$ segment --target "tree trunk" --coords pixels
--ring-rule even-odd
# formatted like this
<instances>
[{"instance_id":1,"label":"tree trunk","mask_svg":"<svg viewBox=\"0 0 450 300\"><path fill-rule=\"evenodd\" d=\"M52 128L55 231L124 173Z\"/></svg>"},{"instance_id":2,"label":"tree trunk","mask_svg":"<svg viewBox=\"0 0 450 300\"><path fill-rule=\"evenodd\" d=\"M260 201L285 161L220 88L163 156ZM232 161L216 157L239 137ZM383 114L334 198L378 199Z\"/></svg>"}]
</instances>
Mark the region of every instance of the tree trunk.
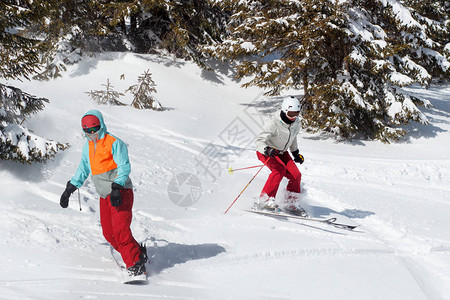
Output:
<instances>
[{"instance_id":1,"label":"tree trunk","mask_svg":"<svg viewBox=\"0 0 450 300\"><path fill-rule=\"evenodd\" d=\"M308 90L308 82L307 67L304 67L303 70L303 82L304 94L306 97Z\"/></svg>"}]
</instances>

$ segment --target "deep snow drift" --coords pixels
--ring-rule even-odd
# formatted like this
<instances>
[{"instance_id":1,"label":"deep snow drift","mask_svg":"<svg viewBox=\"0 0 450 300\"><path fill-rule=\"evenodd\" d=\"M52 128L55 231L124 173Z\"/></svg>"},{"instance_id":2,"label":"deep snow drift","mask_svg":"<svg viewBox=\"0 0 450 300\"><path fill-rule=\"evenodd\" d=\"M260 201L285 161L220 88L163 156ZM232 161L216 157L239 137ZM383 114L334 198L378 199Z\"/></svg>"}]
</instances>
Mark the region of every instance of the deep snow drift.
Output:
<instances>
[{"instance_id":1,"label":"deep snow drift","mask_svg":"<svg viewBox=\"0 0 450 300\"><path fill-rule=\"evenodd\" d=\"M410 90L430 100L433 107L424 111L432 125L414 125L409 140L389 145L378 142L337 142L301 132L298 138L300 151L305 157L305 163L301 165L303 200L306 209L314 217L337 217L340 221L361 225L354 231L345 231L327 225L301 221L287 221L246 213L260 191L270 171L264 168L225 216L224 212L257 171L253 169L228 174L227 169L261 164L256 158L253 141L264 119L277 108L279 100L264 98L260 89L240 89L240 83L232 80L232 71L222 66L219 74L203 71L192 63L153 56L111 53L92 58L70 68L62 78L47 82L9 82L32 94L50 99L44 110L26 122L26 126L41 136L70 143L71 147L47 163L30 166L0 162L1 219L0 299L159 299L450 299L450 87ZM72 195L68 210L60 208L59 199L66 183L76 170L84 141L80 125L81 115L93 107L102 111L109 131L128 143L135 191L134 216L132 230L137 240L146 242L150 261L148 286L131 286L122 284L98 223L98 198L89 179L80 191L81 213L79 208L77 191ZM108 77L117 91L124 92L148 68L152 74L158 90L156 97L167 110L161 112L143 111L128 107L99 106L90 100L85 92L101 89ZM132 97L128 94L122 100L130 104Z\"/></svg>"}]
</instances>

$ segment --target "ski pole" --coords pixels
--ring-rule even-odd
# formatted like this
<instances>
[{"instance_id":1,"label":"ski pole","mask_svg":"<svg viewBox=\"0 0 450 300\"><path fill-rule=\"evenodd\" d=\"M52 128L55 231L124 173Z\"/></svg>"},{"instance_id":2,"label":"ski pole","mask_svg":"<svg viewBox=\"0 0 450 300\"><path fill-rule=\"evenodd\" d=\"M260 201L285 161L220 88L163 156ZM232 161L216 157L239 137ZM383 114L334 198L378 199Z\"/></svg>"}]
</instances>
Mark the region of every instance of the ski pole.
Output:
<instances>
[{"instance_id":1,"label":"ski pole","mask_svg":"<svg viewBox=\"0 0 450 300\"><path fill-rule=\"evenodd\" d=\"M258 171L252 178L240 193L228 208L225 212L225 215L234 204L237 200L242 194L245 190L250 184L263 168L266 164L270 157L267 158L267 159Z\"/></svg>"},{"instance_id":2,"label":"ski pole","mask_svg":"<svg viewBox=\"0 0 450 300\"><path fill-rule=\"evenodd\" d=\"M263 165L255 165L257 166L252 166L243 168L233 169L231 166L228 170L228 173L231 174L233 174L234 171L236 171L248 169L259 167L265 166Z\"/></svg>"},{"instance_id":3,"label":"ski pole","mask_svg":"<svg viewBox=\"0 0 450 300\"><path fill-rule=\"evenodd\" d=\"M78 197L80 209L81 212L82 210L81 203L80 192L78 188Z\"/></svg>"}]
</instances>

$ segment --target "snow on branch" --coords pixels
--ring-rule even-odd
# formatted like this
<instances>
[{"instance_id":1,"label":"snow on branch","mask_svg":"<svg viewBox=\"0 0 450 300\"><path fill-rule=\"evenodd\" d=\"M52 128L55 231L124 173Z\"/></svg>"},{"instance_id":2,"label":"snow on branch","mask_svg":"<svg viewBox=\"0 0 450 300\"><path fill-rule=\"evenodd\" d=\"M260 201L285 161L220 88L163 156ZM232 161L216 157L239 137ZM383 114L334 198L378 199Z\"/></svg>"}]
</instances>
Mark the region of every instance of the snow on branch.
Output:
<instances>
[{"instance_id":1,"label":"snow on branch","mask_svg":"<svg viewBox=\"0 0 450 300\"><path fill-rule=\"evenodd\" d=\"M26 117L43 109L45 102L49 102L48 99L35 97L24 92L17 88L0 84L0 160L10 160L19 161L23 163L42 162L54 156L60 150L68 149L68 144L63 144L40 137L31 132L30 130L19 124L23 122Z\"/></svg>"},{"instance_id":2,"label":"snow on branch","mask_svg":"<svg viewBox=\"0 0 450 300\"><path fill-rule=\"evenodd\" d=\"M44 108L44 102L49 102L48 99L35 97L22 91L19 89L12 86L7 86L0 83L0 121L5 122L11 123L15 122L16 123L21 122L28 116L34 113L36 113Z\"/></svg>"},{"instance_id":3,"label":"snow on branch","mask_svg":"<svg viewBox=\"0 0 450 300\"><path fill-rule=\"evenodd\" d=\"M448 19L443 7L429 9L419 5L413 5L412 1L390 0L356 1L339 0L279 1L251 1L227 0L233 9L228 28L229 34L219 43L203 47L206 53L224 61L232 60L236 65L236 78L250 80L242 86L256 86L267 89L266 95L279 95L282 90L303 88L305 96L302 105L303 126L308 130L330 132L341 138L358 138L377 139L387 142L398 139L407 133L404 125L412 122L429 123L418 106L428 107L425 101L409 95L401 88L417 84L428 87L434 80L447 80L450 73L450 52Z\"/></svg>"},{"instance_id":4,"label":"snow on branch","mask_svg":"<svg viewBox=\"0 0 450 300\"><path fill-rule=\"evenodd\" d=\"M57 142L45 139L34 134L24 127L17 124L8 124L0 133L0 159L5 160L10 160L19 161L23 163L42 162L52 157L60 150L64 150L68 148L68 146Z\"/></svg>"}]
</instances>

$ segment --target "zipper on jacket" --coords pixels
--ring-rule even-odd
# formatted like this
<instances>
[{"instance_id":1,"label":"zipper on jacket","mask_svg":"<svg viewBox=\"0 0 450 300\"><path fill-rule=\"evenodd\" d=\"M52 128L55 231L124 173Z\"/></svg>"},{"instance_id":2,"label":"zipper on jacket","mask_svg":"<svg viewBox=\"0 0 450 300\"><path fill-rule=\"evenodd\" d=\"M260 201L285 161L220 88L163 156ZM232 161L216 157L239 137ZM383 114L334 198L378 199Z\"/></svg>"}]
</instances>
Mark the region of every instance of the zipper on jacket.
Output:
<instances>
[{"instance_id":1,"label":"zipper on jacket","mask_svg":"<svg viewBox=\"0 0 450 300\"><path fill-rule=\"evenodd\" d=\"M93 153L93 157L95 158L96 151L97 145L98 144L92 141L88 141L91 143L92 142L94 146Z\"/></svg>"},{"instance_id":2,"label":"zipper on jacket","mask_svg":"<svg viewBox=\"0 0 450 300\"><path fill-rule=\"evenodd\" d=\"M285 144L283 152L287 151L287 146L289 143L290 139L291 135L290 137L291 133L290 129L292 125L293 124L289 124L288 127L289 135L287 143Z\"/></svg>"}]
</instances>

